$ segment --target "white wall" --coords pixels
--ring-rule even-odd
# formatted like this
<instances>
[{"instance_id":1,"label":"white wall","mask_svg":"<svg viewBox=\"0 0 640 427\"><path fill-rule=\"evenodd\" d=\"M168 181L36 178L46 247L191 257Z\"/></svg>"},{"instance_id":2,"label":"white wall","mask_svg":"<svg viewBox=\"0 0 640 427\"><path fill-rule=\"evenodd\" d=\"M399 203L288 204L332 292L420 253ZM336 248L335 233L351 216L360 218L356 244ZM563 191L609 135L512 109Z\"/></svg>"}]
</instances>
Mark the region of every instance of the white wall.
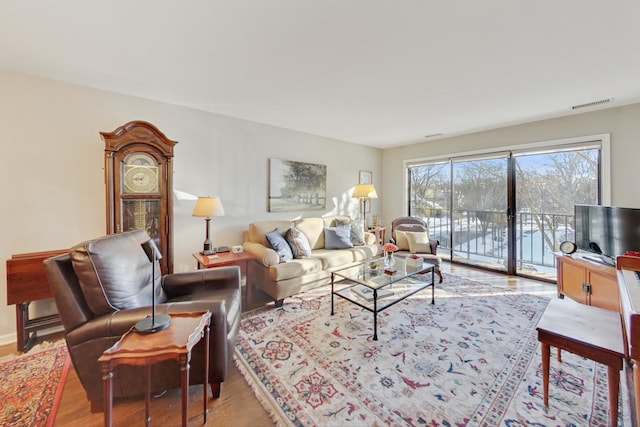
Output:
<instances>
[{"instance_id":1,"label":"white wall","mask_svg":"<svg viewBox=\"0 0 640 427\"><path fill-rule=\"evenodd\" d=\"M466 135L399 147L385 150L383 154L383 169L384 179L382 190L385 196L382 201L382 215L384 224L388 226L393 219L406 214L406 205L404 201L404 161L495 148L515 147L524 144L610 133L611 172L610 182L611 190L611 205L640 208L640 187L637 183L640 170L638 162L640 150L640 103L627 106L574 115L562 118L546 120Z\"/></svg>"},{"instance_id":2,"label":"white wall","mask_svg":"<svg viewBox=\"0 0 640 427\"><path fill-rule=\"evenodd\" d=\"M0 195L2 199L0 213L0 258L7 260L12 254L67 248L79 242L105 234L104 144L99 135L99 131L111 131L130 120L143 120L153 123L169 138L177 141L174 162L174 188L195 195L217 195L221 197L226 215L211 220L212 238L215 246L242 244L242 233L250 222L263 219L282 219L298 216L315 216L331 213L358 215L358 206L350 196L353 186L357 183L359 169L372 170L375 187L381 188L382 154L380 150L172 105L0 70ZM327 165L327 210L296 214L267 212L269 157ZM176 272L193 269L197 266L191 254L201 249L204 238L204 219L191 217L194 201L174 200L174 268ZM6 305L6 263L0 264L0 344L15 341L15 307ZM35 313L49 312L52 305L48 303L35 304ZM377 213L379 202L374 202L373 209Z\"/></svg>"}]
</instances>

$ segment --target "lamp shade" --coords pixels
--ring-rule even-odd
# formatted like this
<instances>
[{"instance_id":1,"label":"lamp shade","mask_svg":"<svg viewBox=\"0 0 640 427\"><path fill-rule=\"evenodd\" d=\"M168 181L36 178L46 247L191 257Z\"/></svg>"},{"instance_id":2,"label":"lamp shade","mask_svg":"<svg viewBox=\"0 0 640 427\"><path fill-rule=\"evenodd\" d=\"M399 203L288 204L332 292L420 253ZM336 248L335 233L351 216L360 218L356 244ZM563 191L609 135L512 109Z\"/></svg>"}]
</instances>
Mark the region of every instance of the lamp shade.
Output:
<instances>
[{"instance_id":1,"label":"lamp shade","mask_svg":"<svg viewBox=\"0 0 640 427\"><path fill-rule=\"evenodd\" d=\"M197 200L192 215L196 217L203 217L224 216L225 214L220 198L216 196L200 196Z\"/></svg>"},{"instance_id":2,"label":"lamp shade","mask_svg":"<svg viewBox=\"0 0 640 427\"><path fill-rule=\"evenodd\" d=\"M374 199L378 198L375 188L373 184L357 184L354 188L352 198L365 199Z\"/></svg>"}]
</instances>

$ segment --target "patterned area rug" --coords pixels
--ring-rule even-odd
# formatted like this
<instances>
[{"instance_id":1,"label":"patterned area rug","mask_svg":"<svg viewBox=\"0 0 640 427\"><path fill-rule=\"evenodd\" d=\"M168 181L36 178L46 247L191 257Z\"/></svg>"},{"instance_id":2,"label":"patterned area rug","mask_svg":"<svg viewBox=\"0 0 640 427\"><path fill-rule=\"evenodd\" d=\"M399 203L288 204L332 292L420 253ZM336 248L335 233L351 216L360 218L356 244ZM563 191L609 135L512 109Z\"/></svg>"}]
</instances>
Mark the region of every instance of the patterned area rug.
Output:
<instances>
[{"instance_id":1,"label":"patterned area rug","mask_svg":"<svg viewBox=\"0 0 640 427\"><path fill-rule=\"evenodd\" d=\"M65 343L61 341L51 347L40 350L35 348L23 355L8 358L0 361L0 400L0 426L52 426L54 422L70 363L70 359Z\"/></svg>"},{"instance_id":2,"label":"patterned area rug","mask_svg":"<svg viewBox=\"0 0 640 427\"><path fill-rule=\"evenodd\" d=\"M373 341L373 314L337 297L335 315L330 316L330 296L327 287L288 298L282 308L267 307L244 315L235 353L236 363L259 399L278 425L309 426L387 425L396 426L607 426L608 412L606 367L563 351L562 364L552 357L551 365L549 409L544 408L540 348L535 327L547 304L548 299L447 275L444 283L436 287L436 304L431 306L429 288L391 307L378 315L378 341ZM619 426L628 419L628 404L621 404ZM622 387L621 402L627 399L626 388Z\"/></svg>"}]
</instances>

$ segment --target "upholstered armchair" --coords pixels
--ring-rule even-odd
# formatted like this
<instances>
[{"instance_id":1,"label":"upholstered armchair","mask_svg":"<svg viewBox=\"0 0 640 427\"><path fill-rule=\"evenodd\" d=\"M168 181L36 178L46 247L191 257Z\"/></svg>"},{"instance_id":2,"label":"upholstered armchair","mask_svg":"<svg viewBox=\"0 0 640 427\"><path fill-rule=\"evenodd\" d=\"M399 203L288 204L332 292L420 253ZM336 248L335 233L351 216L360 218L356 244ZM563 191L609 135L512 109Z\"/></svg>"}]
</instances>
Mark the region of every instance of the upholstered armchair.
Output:
<instances>
[{"instance_id":1,"label":"upholstered armchair","mask_svg":"<svg viewBox=\"0 0 640 427\"><path fill-rule=\"evenodd\" d=\"M90 402L92 412L102 411L103 389L100 367L97 360L103 352L119 340L122 335L151 313L152 287L156 295L156 314L168 314L181 312L208 311L212 313L210 332L209 378L204 378L204 340L200 341L192 351L190 384L209 383L215 399L219 397L221 383L225 380L239 329L241 310L240 283L240 269L235 266L214 268L167 275L162 278L157 263L153 286L151 280L152 270L150 262L140 244L150 239L144 231L138 230L103 237L76 245L68 253L44 260L45 270L64 326L66 343L75 369ZM113 392L115 398L140 396L145 394L143 368L138 366L118 366L114 371ZM174 360L152 365L151 378L152 393L180 387L180 369Z\"/></svg>"},{"instance_id":2,"label":"upholstered armchair","mask_svg":"<svg viewBox=\"0 0 640 427\"><path fill-rule=\"evenodd\" d=\"M427 261L435 264L435 271L439 278L439 282L442 283L443 277L441 270L442 259L437 254L438 240L429 237L428 224L422 219L415 217L400 217L392 220L391 235L390 241L399 247L399 254L416 254L422 257Z\"/></svg>"}]
</instances>

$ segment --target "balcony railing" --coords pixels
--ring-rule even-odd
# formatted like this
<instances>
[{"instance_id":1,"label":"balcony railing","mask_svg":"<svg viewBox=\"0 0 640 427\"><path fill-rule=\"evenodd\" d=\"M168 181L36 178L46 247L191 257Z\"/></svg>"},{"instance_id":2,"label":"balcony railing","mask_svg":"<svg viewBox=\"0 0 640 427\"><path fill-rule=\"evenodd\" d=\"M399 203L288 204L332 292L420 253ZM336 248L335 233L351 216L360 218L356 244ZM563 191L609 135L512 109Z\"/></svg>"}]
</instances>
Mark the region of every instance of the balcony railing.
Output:
<instances>
[{"instance_id":1,"label":"balcony railing","mask_svg":"<svg viewBox=\"0 0 640 427\"><path fill-rule=\"evenodd\" d=\"M440 240L440 252L454 260L506 270L508 252L507 239L507 218L504 212L467 210L455 210L451 224L450 211L445 209L432 209L429 218L424 218L430 223L430 235ZM516 267L520 273L555 279L556 273L553 252L558 250L559 243L565 240L574 240L573 215L567 215L547 213L523 212L516 216Z\"/></svg>"}]
</instances>

